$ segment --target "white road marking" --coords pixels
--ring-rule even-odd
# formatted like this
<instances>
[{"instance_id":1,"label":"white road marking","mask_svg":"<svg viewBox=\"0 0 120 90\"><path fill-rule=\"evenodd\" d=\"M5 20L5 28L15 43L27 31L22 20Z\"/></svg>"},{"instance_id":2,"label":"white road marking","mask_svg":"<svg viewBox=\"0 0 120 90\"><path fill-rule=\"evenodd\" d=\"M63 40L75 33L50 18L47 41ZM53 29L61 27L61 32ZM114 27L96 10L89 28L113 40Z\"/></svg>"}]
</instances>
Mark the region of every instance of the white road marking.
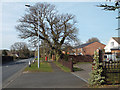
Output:
<instances>
[{"instance_id":1,"label":"white road marking","mask_svg":"<svg viewBox=\"0 0 120 90\"><path fill-rule=\"evenodd\" d=\"M75 74L73 72L72 74L74 75L87 83L88 83L88 81Z\"/></svg>"}]
</instances>

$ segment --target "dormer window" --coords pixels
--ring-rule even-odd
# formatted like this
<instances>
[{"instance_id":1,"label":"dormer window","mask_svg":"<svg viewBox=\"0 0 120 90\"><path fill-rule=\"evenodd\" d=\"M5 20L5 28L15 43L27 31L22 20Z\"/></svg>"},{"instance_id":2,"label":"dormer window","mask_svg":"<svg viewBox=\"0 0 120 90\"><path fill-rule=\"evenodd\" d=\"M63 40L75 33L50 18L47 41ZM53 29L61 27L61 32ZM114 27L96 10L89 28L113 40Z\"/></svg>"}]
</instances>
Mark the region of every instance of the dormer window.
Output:
<instances>
[{"instance_id":1,"label":"dormer window","mask_svg":"<svg viewBox=\"0 0 120 90\"><path fill-rule=\"evenodd\" d=\"M111 47L115 46L114 45L114 42L111 42Z\"/></svg>"}]
</instances>

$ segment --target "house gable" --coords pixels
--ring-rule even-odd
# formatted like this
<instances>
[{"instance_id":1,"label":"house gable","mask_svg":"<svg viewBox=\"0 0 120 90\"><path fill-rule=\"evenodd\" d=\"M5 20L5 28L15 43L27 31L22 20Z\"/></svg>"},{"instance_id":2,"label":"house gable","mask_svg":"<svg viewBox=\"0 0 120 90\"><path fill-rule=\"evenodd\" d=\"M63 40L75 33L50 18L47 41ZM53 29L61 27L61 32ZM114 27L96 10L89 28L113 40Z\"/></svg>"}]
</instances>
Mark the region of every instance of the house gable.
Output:
<instances>
[{"instance_id":1,"label":"house gable","mask_svg":"<svg viewBox=\"0 0 120 90\"><path fill-rule=\"evenodd\" d=\"M105 45L99 42L93 42L85 44L84 44L78 47L79 48L75 48L76 50L76 54L79 55L79 54L86 55L93 55L95 50L100 49L104 49ZM85 47L82 47L83 46Z\"/></svg>"},{"instance_id":2,"label":"house gable","mask_svg":"<svg viewBox=\"0 0 120 90\"><path fill-rule=\"evenodd\" d=\"M120 36L117 40L117 37L112 37L109 41L105 48L104 47L106 53L107 52L111 52L111 49L117 47L119 47L120 46L119 42L120 44L119 40Z\"/></svg>"},{"instance_id":3,"label":"house gable","mask_svg":"<svg viewBox=\"0 0 120 90\"><path fill-rule=\"evenodd\" d=\"M120 37L111 37L119 44L120 44Z\"/></svg>"},{"instance_id":4,"label":"house gable","mask_svg":"<svg viewBox=\"0 0 120 90\"><path fill-rule=\"evenodd\" d=\"M98 49L104 49L105 45L99 42L95 42L91 44L90 44L82 49L85 49L85 53L86 51L85 55L94 55L94 52Z\"/></svg>"}]
</instances>

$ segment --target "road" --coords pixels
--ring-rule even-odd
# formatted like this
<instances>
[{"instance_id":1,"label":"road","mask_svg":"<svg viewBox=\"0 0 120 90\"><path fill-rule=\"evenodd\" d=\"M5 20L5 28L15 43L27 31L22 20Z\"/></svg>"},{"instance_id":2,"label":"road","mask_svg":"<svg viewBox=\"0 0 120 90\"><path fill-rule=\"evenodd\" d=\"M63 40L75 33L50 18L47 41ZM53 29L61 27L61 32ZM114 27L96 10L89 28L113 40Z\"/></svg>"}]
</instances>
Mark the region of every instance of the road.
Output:
<instances>
[{"instance_id":1,"label":"road","mask_svg":"<svg viewBox=\"0 0 120 90\"><path fill-rule=\"evenodd\" d=\"M23 69L27 66L25 65L28 65L28 62L34 59L32 58L28 59L25 59L14 62L12 62L2 65L2 85L3 87L9 82L13 79L15 79L13 78L17 76L17 72L18 73Z\"/></svg>"}]
</instances>

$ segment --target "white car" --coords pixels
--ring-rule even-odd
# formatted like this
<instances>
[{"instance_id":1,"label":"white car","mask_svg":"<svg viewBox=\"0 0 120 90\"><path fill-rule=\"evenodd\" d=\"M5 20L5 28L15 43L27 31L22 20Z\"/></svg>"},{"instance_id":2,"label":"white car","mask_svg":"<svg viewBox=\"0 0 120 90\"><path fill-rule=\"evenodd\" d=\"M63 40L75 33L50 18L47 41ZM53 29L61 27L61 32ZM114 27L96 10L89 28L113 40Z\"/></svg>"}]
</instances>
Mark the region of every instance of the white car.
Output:
<instances>
[{"instance_id":1,"label":"white car","mask_svg":"<svg viewBox=\"0 0 120 90\"><path fill-rule=\"evenodd\" d=\"M120 60L120 56L119 56L116 54L105 54L104 57L104 61L110 62L110 61L114 62L115 61L119 61Z\"/></svg>"}]
</instances>

